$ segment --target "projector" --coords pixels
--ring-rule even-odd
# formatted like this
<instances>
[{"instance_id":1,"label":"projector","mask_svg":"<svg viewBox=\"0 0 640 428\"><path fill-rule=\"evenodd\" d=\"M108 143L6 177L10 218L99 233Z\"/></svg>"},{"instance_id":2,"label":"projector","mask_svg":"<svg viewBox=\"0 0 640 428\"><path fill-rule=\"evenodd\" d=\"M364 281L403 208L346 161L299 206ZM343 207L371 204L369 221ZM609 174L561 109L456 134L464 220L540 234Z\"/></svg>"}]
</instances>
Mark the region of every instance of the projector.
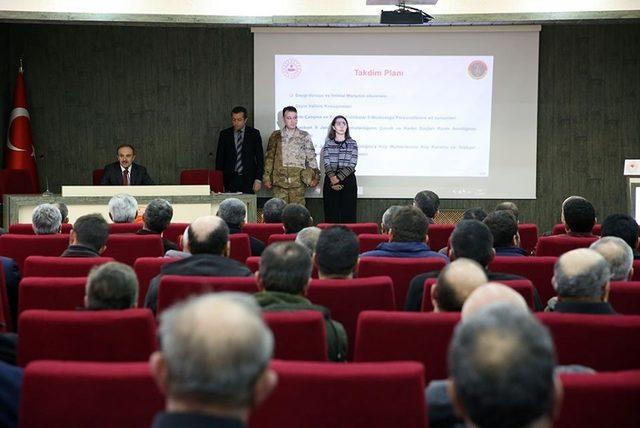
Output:
<instances>
[{"instance_id":1,"label":"projector","mask_svg":"<svg viewBox=\"0 0 640 428\"><path fill-rule=\"evenodd\" d=\"M391 11L381 11L380 24L422 24L428 22L433 19L433 17L419 9L407 6L406 5L407 1L387 0L367 0L366 5L375 5L394 4L398 6L398 9ZM409 0L408 3L415 4L436 4L438 0Z\"/></svg>"}]
</instances>

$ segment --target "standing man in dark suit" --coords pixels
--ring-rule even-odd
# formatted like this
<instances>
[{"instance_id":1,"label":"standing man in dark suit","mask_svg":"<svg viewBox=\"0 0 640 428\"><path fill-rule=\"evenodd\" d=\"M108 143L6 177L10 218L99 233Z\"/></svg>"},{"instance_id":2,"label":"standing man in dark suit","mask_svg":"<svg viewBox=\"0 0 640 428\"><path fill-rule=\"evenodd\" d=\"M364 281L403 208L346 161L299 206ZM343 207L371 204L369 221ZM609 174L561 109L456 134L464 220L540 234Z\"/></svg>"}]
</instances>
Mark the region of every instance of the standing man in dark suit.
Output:
<instances>
[{"instance_id":1,"label":"standing man in dark suit","mask_svg":"<svg viewBox=\"0 0 640 428\"><path fill-rule=\"evenodd\" d=\"M105 166L104 170L104 174L101 181L101 185L153 185L154 183L147 173L146 168L135 163L134 162L136 155L135 148L128 144L122 144L117 149L117 155L118 161Z\"/></svg>"},{"instance_id":2,"label":"standing man in dark suit","mask_svg":"<svg viewBox=\"0 0 640 428\"><path fill-rule=\"evenodd\" d=\"M225 192L255 193L261 189L264 169L264 159L262 141L259 130L246 125L248 116L246 108L239 106L232 108L232 126L221 131L219 135L216 158L216 170L222 170Z\"/></svg>"}]
</instances>

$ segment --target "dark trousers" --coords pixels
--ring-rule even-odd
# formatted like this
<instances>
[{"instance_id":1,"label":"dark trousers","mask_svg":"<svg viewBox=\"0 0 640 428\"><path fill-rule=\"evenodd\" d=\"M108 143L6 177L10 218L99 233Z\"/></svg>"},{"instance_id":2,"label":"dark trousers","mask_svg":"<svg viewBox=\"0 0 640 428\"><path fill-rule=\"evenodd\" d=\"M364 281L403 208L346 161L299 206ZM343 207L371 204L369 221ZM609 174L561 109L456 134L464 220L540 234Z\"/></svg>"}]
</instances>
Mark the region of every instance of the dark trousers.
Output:
<instances>
[{"instance_id":1,"label":"dark trousers","mask_svg":"<svg viewBox=\"0 0 640 428\"><path fill-rule=\"evenodd\" d=\"M224 177L224 182L225 192L240 192L250 194L254 193L253 190L253 186L254 180L247 175L239 175L235 173L225 174Z\"/></svg>"},{"instance_id":2,"label":"dark trousers","mask_svg":"<svg viewBox=\"0 0 640 428\"><path fill-rule=\"evenodd\" d=\"M325 177L323 189L324 206L325 222L330 223L355 223L357 215L357 181L355 175L351 174L340 183L344 186L342 190L337 191L332 189L329 178Z\"/></svg>"}]
</instances>

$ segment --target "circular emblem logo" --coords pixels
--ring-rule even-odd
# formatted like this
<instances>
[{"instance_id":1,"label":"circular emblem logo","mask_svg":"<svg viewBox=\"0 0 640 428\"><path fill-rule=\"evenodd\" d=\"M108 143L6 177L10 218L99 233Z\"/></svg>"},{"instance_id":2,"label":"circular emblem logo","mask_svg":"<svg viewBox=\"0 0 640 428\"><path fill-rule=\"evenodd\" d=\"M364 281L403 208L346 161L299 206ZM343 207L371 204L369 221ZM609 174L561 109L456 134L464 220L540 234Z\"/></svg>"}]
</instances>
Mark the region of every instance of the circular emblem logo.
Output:
<instances>
[{"instance_id":1,"label":"circular emblem logo","mask_svg":"<svg viewBox=\"0 0 640 428\"><path fill-rule=\"evenodd\" d=\"M468 73L471 78L478 80L483 78L487 75L488 67L486 63L480 60L475 60L470 63L468 67Z\"/></svg>"},{"instance_id":2,"label":"circular emblem logo","mask_svg":"<svg viewBox=\"0 0 640 428\"><path fill-rule=\"evenodd\" d=\"M281 67L281 71L286 78L292 79L296 78L300 75L302 70L301 65L296 59L292 58L287 58L283 63Z\"/></svg>"}]
</instances>

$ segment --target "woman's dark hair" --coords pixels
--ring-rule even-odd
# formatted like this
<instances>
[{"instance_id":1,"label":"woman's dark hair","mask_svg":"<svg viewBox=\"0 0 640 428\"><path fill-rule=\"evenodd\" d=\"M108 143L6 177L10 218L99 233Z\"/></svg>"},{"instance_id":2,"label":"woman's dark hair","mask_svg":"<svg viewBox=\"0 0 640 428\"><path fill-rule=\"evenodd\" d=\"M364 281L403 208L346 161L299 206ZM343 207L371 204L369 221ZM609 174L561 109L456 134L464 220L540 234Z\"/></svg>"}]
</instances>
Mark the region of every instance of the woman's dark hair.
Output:
<instances>
[{"instance_id":1,"label":"woman's dark hair","mask_svg":"<svg viewBox=\"0 0 640 428\"><path fill-rule=\"evenodd\" d=\"M329 140L335 140L336 133L333 127L335 124L336 120L341 119L343 119L346 123L347 127L345 135L345 141L351 139L349 131L349 125L347 120L344 116L340 115L334 117L331 123L330 128L328 135Z\"/></svg>"}]
</instances>

